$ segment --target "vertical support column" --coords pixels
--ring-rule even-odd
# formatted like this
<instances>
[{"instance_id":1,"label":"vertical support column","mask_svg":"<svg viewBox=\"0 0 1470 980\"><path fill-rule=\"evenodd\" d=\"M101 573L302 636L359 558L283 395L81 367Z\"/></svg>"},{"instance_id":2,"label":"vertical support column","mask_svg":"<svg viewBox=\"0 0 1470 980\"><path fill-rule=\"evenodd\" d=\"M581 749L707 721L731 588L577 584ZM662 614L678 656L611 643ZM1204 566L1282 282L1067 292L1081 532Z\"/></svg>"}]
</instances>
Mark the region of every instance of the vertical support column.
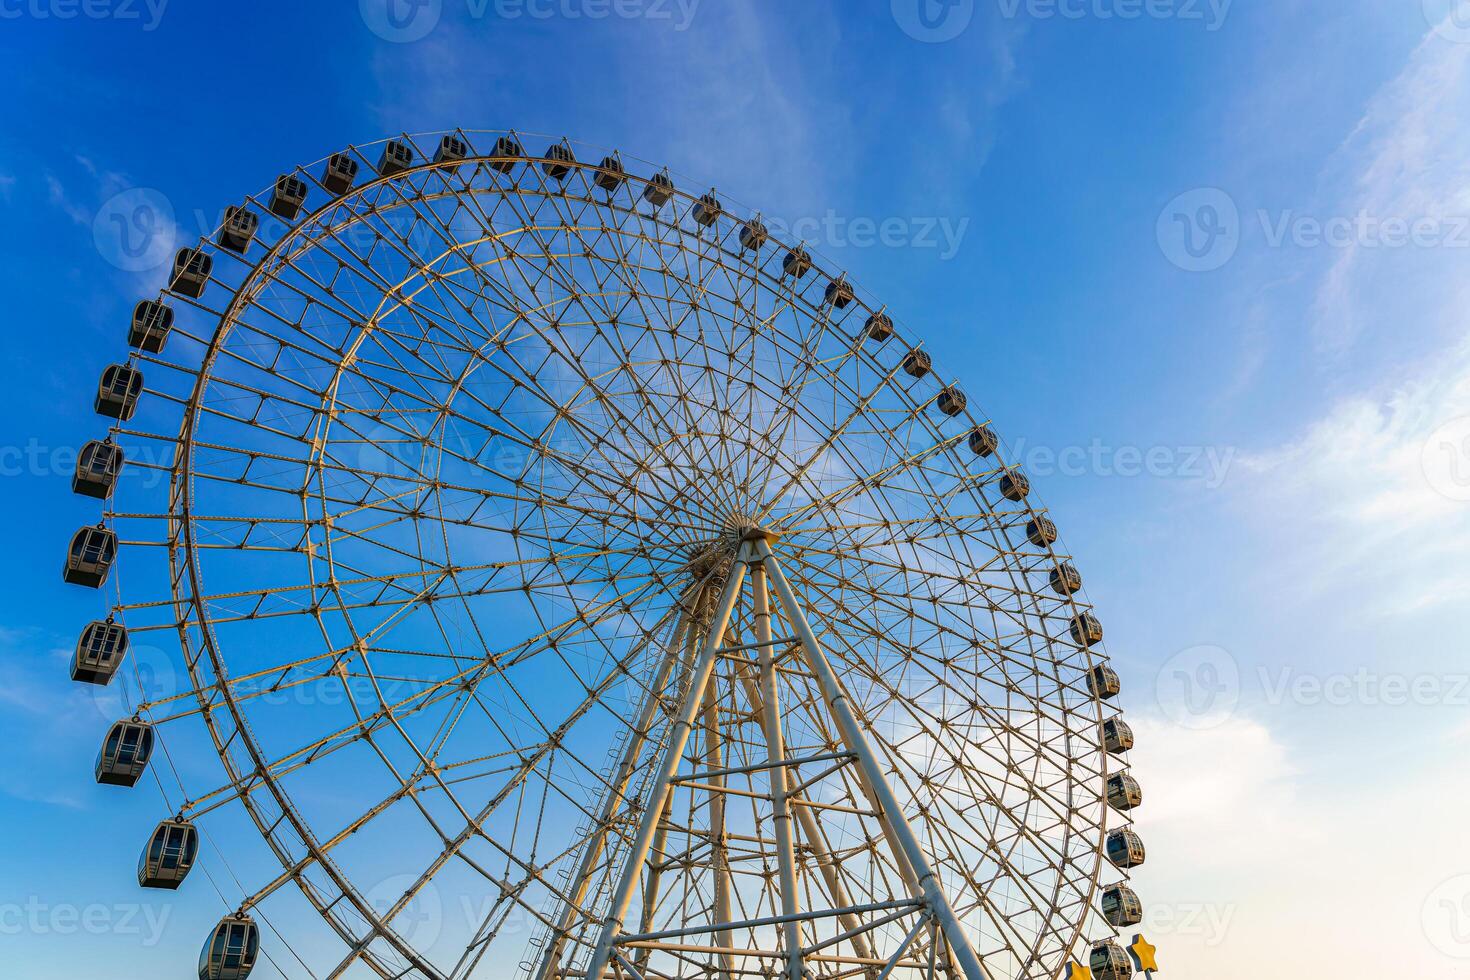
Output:
<instances>
[{"instance_id":1,"label":"vertical support column","mask_svg":"<svg viewBox=\"0 0 1470 980\"><path fill-rule=\"evenodd\" d=\"M717 774L707 778L711 787L709 807L711 862L714 879L714 922L728 924L731 920L731 885L725 822L725 776ZM717 685L712 678L704 693L705 764L712 772L724 766ZM721 980L733 980L733 955L726 951L718 953ZM716 945L726 950L733 946L733 933L728 927L716 930Z\"/></svg>"},{"instance_id":2,"label":"vertical support column","mask_svg":"<svg viewBox=\"0 0 1470 980\"><path fill-rule=\"evenodd\" d=\"M765 568L760 562L750 567L756 639L758 644L762 719L767 744L774 831L777 843L779 882L783 916L789 917L783 926L788 980L802 980L801 932L799 919L794 918L799 912L790 807L788 796L788 774L785 762L784 737L781 726L778 689L772 642L771 620Z\"/></svg>"},{"instance_id":3,"label":"vertical support column","mask_svg":"<svg viewBox=\"0 0 1470 980\"><path fill-rule=\"evenodd\" d=\"M611 958L612 946L618 934L623 930L625 917L664 808L671 793L671 781L681 761L721 644L746 573L743 553L732 565L698 659L690 672L689 685L670 733L664 756L653 781L638 832L630 849L626 865L613 896L596 946L589 960L585 975L588 980L600 980Z\"/></svg>"},{"instance_id":4,"label":"vertical support column","mask_svg":"<svg viewBox=\"0 0 1470 980\"><path fill-rule=\"evenodd\" d=\"M813 673L844 740L857 759L861 779L878 801L879 818L890 830L917 879L923 898L942 931L953 958L968 980L988 980L985 973L916 836L904 817L902 809L859 725L846 694L818 642L792 589L764 537L752 542L758 558L762 559L789 623L796 629L808 665Z\"/></svg>"}]
</instances>

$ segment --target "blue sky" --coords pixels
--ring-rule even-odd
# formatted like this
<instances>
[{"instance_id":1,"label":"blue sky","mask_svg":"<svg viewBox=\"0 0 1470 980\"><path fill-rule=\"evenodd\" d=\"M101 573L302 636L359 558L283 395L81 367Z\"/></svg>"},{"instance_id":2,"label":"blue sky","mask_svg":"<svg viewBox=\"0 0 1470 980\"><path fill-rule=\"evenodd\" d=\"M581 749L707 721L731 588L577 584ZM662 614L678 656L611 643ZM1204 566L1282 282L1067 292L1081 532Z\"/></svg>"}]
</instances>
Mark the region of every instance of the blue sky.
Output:
<instances>
[{"instance_id":1,"label":"blue sky","mask_svg":"<svg viewBox=\"0 0 1470 980\"><path fill-rule=\"evenodd\" d=\"M141 898L129 881L140 834L157 807L101 792L89 771L100 730L115 709L66 682L64 658L95 603L56 581L64 539L96 510L67 492L68 452L101 431L88 394L102 365L123 355L126 313L163 275L128 257L109 222L123 193L162 195L183 238L212 226L222 206L349 142L464 126L568 135L672 167L784 222L902 315L993 418L1058 520L1100 610L1137 730L1150 862L1136 880L1166 975L1212 980L1241 975L1451 976L1470 955L1470 864L1459 817L1470 797L1461 760L1470 737L1465 625L1470 606L1470 339L1470 31L1452 1L927 0L841 2L431 2L390 23L380 3L137 3L3 0L0 15L7 125L0 127L0 214L12 245L2 269L10 349L0 499L10 514L8 587L0 598L0 732L14 751L0 774L0 944L8 975L45 980L101 970L119 979L186 973L204 930L223 910L200 889L179 900Z\"/></svg>"}]
</instances>

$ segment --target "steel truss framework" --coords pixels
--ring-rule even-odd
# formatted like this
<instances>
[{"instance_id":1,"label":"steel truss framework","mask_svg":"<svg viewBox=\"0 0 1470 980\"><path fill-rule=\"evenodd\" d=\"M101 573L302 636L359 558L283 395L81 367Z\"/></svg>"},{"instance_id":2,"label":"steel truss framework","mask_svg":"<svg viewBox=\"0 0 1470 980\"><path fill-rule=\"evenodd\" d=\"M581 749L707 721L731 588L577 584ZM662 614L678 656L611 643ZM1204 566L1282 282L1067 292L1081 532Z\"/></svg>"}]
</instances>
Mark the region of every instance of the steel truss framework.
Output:
<instances>
[{"instance_id":1,"label":"steel truss framework","mask_svg":"<svg viewBox=\"0 0 1470 980\"><path fill-rule=\"evenodd\" d=\"M324 194L316 167L295 172L324 203L289 223L271 217L266 195L246 201L262 229L243 256L205 242L215 266L202 298L164 293L178 315L164 352L132 354L148 382L136 416L113 429L129 462L104 516L123 544L109 610L139 639L174 648L179 684L144 691L135 713L158 726L175 766L154 765L171 807L186 818L245 813L281 870L263 876L237 840L216 842L240 884L229 900L264 917L280 941L269 962L285 976L735 978L739 976L1041 978L1111 931L1093 906L1109 867L1098 850L1111 820L1103 788L1114 762L1098 744L1103 710L1085 680L1103 656L1068 633L1084 604L1047 586L1063 556L1025 532L1039 512L1001 492L1012 467L965 444L981 417L937 411L943 375L910 376L902 334L875 343L864 326L878 308L861 296L835 303L819 266L799 278L782 270L787 244L747 248L729 204L673 190L663 205L649 199L650 174L602 188L582 146L570 161L481 155L431 165L432 148L405 137L416 164L391 178L372 174L374 148L354 149L367 177L343 196ZM346 946L331 962L271 905L287 907L292 885ZM187 752L203 738L224 766L218 785L202 785Z\"/></svg>"}]
</instances>

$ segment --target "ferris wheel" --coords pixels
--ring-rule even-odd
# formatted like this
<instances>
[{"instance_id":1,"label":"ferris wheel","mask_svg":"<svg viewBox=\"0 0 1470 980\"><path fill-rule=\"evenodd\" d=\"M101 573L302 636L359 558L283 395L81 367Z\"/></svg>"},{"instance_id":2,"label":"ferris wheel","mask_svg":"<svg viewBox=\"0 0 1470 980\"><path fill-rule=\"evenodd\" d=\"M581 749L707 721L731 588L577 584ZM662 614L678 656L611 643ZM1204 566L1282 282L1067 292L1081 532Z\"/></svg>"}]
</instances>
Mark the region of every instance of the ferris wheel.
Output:
<instances>
[{"instance_id":1,"label":"ferris wheel","mask_svg":"<svg viewBox=\"0 0 1470 980\"><path fill-rule=\"evenodd\" d=\"M72 487L103 502L99 523L76 532L63 577L103 591L105 609L78 640L72 677L137 693L104 737L95 772L100 783L156 782L165 799L137 866L141 886L188 889L225 913L200 953L202 980L260 976L670 980L743 977L991 980L1134 975L1116 932L1141 921L1141 904L1126 879L1145 853L1127 818L1142 796L1125 763L1134 736L1110 704L1120 687L1056 529L957 380L886 311L799 243L780 242L755 213L618 154L515 134L454 131L354 147L293 171L232 208L210 237L177 253L167 290L134 310L128 359L104 370L94 406L115 425L80 454ZM144 644L170 666L173 686L127 684Z\"/></svg>"}]
</instances>

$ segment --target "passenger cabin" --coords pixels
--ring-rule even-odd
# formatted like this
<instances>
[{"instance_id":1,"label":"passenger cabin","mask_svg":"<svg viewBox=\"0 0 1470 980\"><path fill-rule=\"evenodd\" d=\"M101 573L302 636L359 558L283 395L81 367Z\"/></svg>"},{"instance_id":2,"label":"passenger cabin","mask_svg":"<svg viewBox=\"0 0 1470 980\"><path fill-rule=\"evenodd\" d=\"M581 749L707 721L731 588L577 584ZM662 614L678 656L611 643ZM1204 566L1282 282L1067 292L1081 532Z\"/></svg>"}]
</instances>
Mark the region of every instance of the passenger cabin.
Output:
<instances>
[{"instance_id":1,"label":"passenger cabin","mask_svg":"<svg viewBox=\"0 0 1470 980\"><path fill-rule=\"evenodd\" d=\"M101 525L81 528L72 538L64 563L63 578L68 583L98 588L105 582L116 554L116 537L114 532Z\"/></svg>"},{"instance_id":2,"label":"passenger cabin","mask_svg":"<svg viewBox=\"0 0 1470 980\"><path fill-rule=\"evenodd\" d=\"M998 436L987 425L980 425L972 430L968 438L968 446L974 454L983 457L987 457L993 454L998 447Z\"/></svg>"},{"instance_id":3,"label":"passenger cabin","mask_svg":"<svg viewBox=\"0 0 1470 980\"><path fill-rule=\"evenodd\" d=\"M466 158L469 152L469 147L467 141L457 134L447 134L442 137L433 157L433 164L444 165L444 169L451 172L457 171L460 162Z\"/></svg>"},{"instance_id":4,"label":"passenger cabin","mask_svg":"<svg viewBox=\"0 0 1470 980\"><path fill-rule=\"evenodd\" d=\"M626 172L617 154L611 154L604 157L597 168L594 175L594 184L603 190L610 192L616 191L627 179Z\"/></svg>"},{"instance_id":5,"label":"passenger cabin","mask_svg":"<svg viewBox=\"0 0 1470 980\"><path fill-rule=\"evenodd\" d=\"M671 199L675 191L674 184L666 172L654 175L645 186L642 197L656 208L661 207Z\"/></svg>"},{"instance_id":6,"label":"passenger cabin","mask_svg":"<svg viewBox=\"0 0 1470 980\"><path fill-rule=\"evenodd\" d=\"M906 373L915 378L921 378L927 375L932 367L932 358L927 352L920 349L912 349L905 357L902 363L902 368Z\"/></svg>"},{"instance_id":7,"label":"passenger cabin","mask_svg":"<svg viewBox=\"0 0 1470 980\"><path fill-rule=\"evenodd\" d=\"M1142 804L1142 792L1140 784L1127 773L1118 773L1107 779L1106 792L1108 804L1120 812L1128 812Z\"/></svg>"},{"instance_id":8,"label":"passenger cabin","mask_svg":"<svg viewBox=\"0 0 1470 980\"><path fill-rule=\"evenodd\" d=\"M123 421L131 420L143 388L143 377L140 371L127 365L114 364L105 369L100 379L94 407L97 414Z\"/></svg>"},{"instance_id":9,"label":"passenger cabin","mask_svg":"<svg viewBox=\"0 0 1470 980\"><path fill-rule=\"evenodd\" d=\"M843 277L829 282L824 291L824 300L829 303L835 308L842 309L849 305L854 300L854 292L850 284Z\"/></svg>"},{"instance_id":10,"label":"passenger cabin","mask_svg":"<svg viewBox=\"0 0 1470 980\"><path fill-rule=\"evenodd\" d=\"M206 941L201 951L198 968L198 980L245 980L252 970L259 952L259 931L252 919L242 913L223 918Z\"/></svg>"},{"instance_id":11,"label":"passenger cabin","mask_svg":"<svg viewBox=\"0 0 1470 980\"><path fill-rule=\"evenodd\" d=\"M198 834L194 825L182 820L165 820L157 826L140 856L137 871L138 884L145 888L177 889L192 868L198 852Z\"/></svg>"},{"instance_id":12,"label":"passenger cabin","mask_svg":"<svg viewBox=\"0 0 1470 980\"><path fill-rule=\"evenodd\" d=\"M307 184L301 179L292 175L282 175L276 180L268 207L272 214L288 221L294 221L298 216L304 204L307 194Z\"/></svg>"},{"instance_id":13,"label":"passenger cabin","mask_svg":"<svg viewBox=\"0 0 1470 980\"><path fill-rule=\"evenodd\" d=\"M1132 749L1134 742L1134 734L1130 726L1120 718L1115 717L1105 720L1102 724L1101 729L1104 748L1109 754L1120 755Z\"/></svg>"},{"instance_id":14,"label":"passenger cabin","mask_svg":"<svg viewBox=\"0 0 1470 980\"><path fill-rule=\"evenodd\" d=\"M408 144L399 140L389 140L385 143L376 168L379 174L384 177L391 177L404 172L413 166L413 156L412 151Z\"/></svg>"},{"instance_id":15,"label":"passenger cabin","mask_svg":"<svg viewBox=\"0 0 1470 980\"><path fill-rule=\"evenodd\" d=\"M344 194L353 186L359 171L359 164L357 160L344 151L332 155L326 163L321 179L322 186L335 197Z\"/></svg>"},{"instance_id":16,"label":"passenger cabin","mask_svg":"<svg viewBox=\"0 0 1470 980\"><path fill-rule=\"evenodd\" d=\"M248 249L258 229L259 220L257 215L244 206L232 206L226 208L224 221L217 234L217 241L219 245L237 253L244 254Z\"/></svg>"},{"instance_id":17,"label":"passenger cabin","mask_svg":"<svg viewBox=\"0 0 1470 980\"><path fill-rule=\"evenodd\" d=\"M1127 953L1120 947L1113 943L1102 943L1093 947L1089 959L1089 964L1094 980L1130 980L1134 975L1132 964Z\"/></svg>"},{"instance_id":18,"label":"passenger cabin","mask_svg":"<svg viewBox=\"0 0 1470 980\"><path fill-rule=\"evenodd\" d=\"M879 312L870 315L865 324L865 333L867 338L881 344L889 339L893 334L894 330L892 320L886 314Z\"/></svg>"},{"instance_id":19,"label":"passenger cabin","mask_svg":"<svg viewBox=\"0 0 1470 980\"><path fill-rule=\"evenodd\" d=\"M544 173L553 179L559 181L564 180L570 174L571 166L575 161L574 153L563 143L556 143L549 146L545 152L542 167Z\"/></svg>"},{"instance_id":20,"label":"passenger cabin","mask_svg":"<svg viewBox=\"0 0 1470 980\"><path fill-rule=\"evenodd\" d=\"M95 765L95 778L98 783L109 785L134 786L147 767L154 745L154 734L150 725L140 721L115 721L106 735Z\"/></svg>"},{"instance_id":21,"label":"passenger cabin","mask_svg":"<svg viewBox=\"0 0 1470 980\"><path fill-rule=\"evenodd\" d=\"M1125 828L1113 831L1106 837L1105 852L1110 862L1116 867L1124 870L1143 865L1146 859L1145 847L1140 837L1133 830Z\"/></svg>"},{"instance_id":22,"label":"passenger cabin","mask_svg":"<svg viewBox=\"0 0 1470 980\"><path fill-rule=\"evenodd\" d=\"M1028 522L1026 526L1026 534L1029 541L1039 547L1048 547L1058 541L1058 533L1055 523L1045 516L1037 516Z\"/></svg>"},{"instance_id":23,"label":"passenger cabin","mask_svg":"<svg viewBox=\"0 0 1470 980\"><path fill-rule=\"evenodd\" d=\"M125 627L116 623L110 617L105 621L94 621L84 628L77 642L71 666L71 679L75 682L107 685L115 674L126 654L128 646L128 634Z\"/></svg>"},{"instance_id":24,"label":"passenger cabin","mask_svg":"<svg viewBox=\"0 0 1470 980\"><path fill-rule=\"evenodd\" d=\"M77 458L72 483L73 492L93 498L104 499L111 495L115 487L124 459L122 450L110 440L91 440L84 445Z\"/></svg>"},{"instance_id":25,"label":"passenger cabin","mask_svg":"<svg viewBox=\"0 0 1470 980\"><path fill-rule=\"evenodd\" d=\"M956 416L963 412L967 405L967 399L963 391L953 386L948 386L940 391L936 401L936 406L941 413L950 417Z\"/></svg>"},{"instance_id":26,"label":"passenger cabin","mask_svg":"<svg viewBox=\"0 0 1470 980\"><path fill-rule=\"evenodd\" d=\"M1070 632L1074 641L1083 647L1090 647L1101 641L1103 637L1103 631L1099 620L1089 611L1085 611L1073 617L1070 627Z\"/></svg>"},{"instance_id":27,"label":"passenger cabin","mask_svg":"<svg viewBox=\"0 0 1470 980\"><path fill-rule=\"evenodd\" d=\"M812 263L809 255L805 249L799 247L788 250L782 261L782 275L789 275L797 279L803 278L812 267Z\"/></svg>"},{"instance_id":28,"label":"passenger cabin","mask_svg":"<svg viewBox=\"0 0 1470 980\"><path fill-rule=\"evenodd\" d=\"M149 353L159 353L163 350L174 321L174 312L172 307L160 302L149 300L144 300L135 305L132 315L128 338L129 345Z\"/></svg>"},{"instance_id":29,"label":"passenger cabin","mask_svg":"<svg viewBox=\"0 0 1470 980\"><path fill-rule=\"evenodd\" d=\"M212 269L212 257L197 249L186 247L178 251L174 259L170 284L171 290L182 295L197 299L201 297L209 279Z\"/></svg>"},{"instance_id":30,"label":"passenger cabin","mask_svg":"<svg viewBox=\"0 0 1470 980\"><path fill-rule=\"evenodd\" d=\"M1002 475L998 485L1000 493L1004 498L1013 502L1020 502L1029 494L1030 488L1029 480L1022 472L1015 470L1009 470Z\"/></svg>"},{"instance_id":31,"label":"passenger cabin","mask_svg":"<svg viewBox=\"0 0 1470 980\"><path fill-rule=\"evenodd\" d=\"M1122 884L1118 884L1104 890L1100 904L1103 914L1113 928L1125 928L1137 925L1142 921L1143 911L1141 900L1131 888Z\"/></svg>"},{"instance_id":32,"label":"passenger cabin","mask_svg":"<svg viewBox=\"0 0 1470 980\"><path fill-rule=\"evenodd\" d=\"M702 195L692 208L692 216L696 223L703 227L708 227L714 224L723 211L721 203L712 191Z\"/></svg>"},{"instance_id":33,"label":"passenger cabin","mask_svg":"<svg viewBox=\"0 0 1470 980\"><path fill-rule=\"evenodd\" d=\"M1088 672L1087 681L1088 689L1094 698L1100 700L1108 700L1114 698L1120 693L1121 687L1119 676L1112 668L1105 664L1096 665Z\"/></svg>"},{"instance_id":34,"label":"passenger cabin","mask_svg":"<svg viewBox=\"0 0 1470 980\"><path fill-rule=\"evenodd\" d=\"M1069 563L1060 563L1052 570L1049 576L1049 582L1053 591L1059 595L1068 597L1081 590L1082 582L1079 570Z\"/></svg>"},{"instance_id":35,"label":"passenger cabin","mask_svg":"<svg viewBox=\"0 0 1470 980\"><path fill-rule=\"evenodd\" d=\"M739 234L739 238L742 249L747 250L759 251L769 237L766 227L759 220L751 219L744 223Z\"/></svg>"},{"instance_id":36,"label":"passenger cabin","mask_svg":"<svg viewBox=\"0 0 1470 980\"><path fill-rule=\"evenodd\" d=\"M491 168L501 173L510 173L518 161L525 156L524 149L515 138L508 136L502 136L497 139L492 150L490 161Z\"/></svg>"}]
</instances>

